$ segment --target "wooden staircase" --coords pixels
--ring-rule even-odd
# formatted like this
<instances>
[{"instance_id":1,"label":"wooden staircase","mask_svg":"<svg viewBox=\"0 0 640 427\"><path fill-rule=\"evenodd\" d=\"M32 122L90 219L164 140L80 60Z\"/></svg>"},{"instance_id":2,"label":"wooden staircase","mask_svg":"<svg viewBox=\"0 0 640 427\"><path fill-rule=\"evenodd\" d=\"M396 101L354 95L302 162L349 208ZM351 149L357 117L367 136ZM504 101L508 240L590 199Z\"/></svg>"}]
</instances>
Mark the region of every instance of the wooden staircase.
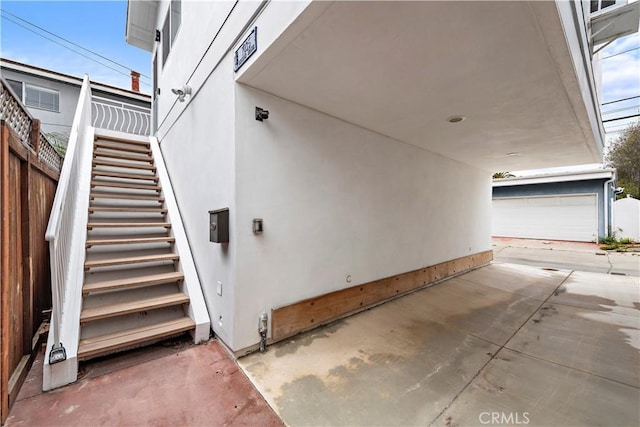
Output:
<instances>
[{"instance_id":1,"label":"wooden staircase","mask_svg":"<svg viewBox=\"0 0 640 427\"><path fill-rule=\"evenodd\" d=\"M185 314L189 299L182 290L183 275L178 270L179 254L176 253L162 193L149 143L135 140L98 137L94 144L88 218L82 312L80 318L81 327L78 358L84 360L136 347L194 330L196 324Z\"/></svg>"}]
</instances>

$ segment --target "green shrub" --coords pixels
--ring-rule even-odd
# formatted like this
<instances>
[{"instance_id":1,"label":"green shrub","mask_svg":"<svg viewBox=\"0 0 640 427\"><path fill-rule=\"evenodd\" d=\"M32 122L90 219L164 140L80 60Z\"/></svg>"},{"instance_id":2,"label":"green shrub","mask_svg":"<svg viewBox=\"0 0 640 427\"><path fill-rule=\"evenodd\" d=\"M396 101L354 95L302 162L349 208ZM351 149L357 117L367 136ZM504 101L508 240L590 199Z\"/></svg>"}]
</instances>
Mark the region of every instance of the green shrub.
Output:
<instances>
[{"instance_id":1,"label":"green shrub","mask_svg":"<svg viewBox=\"0 0 640 427\"><path fill-rule=\"evenodd\" d=\"M602 244L611 245L617 243L617 240L614 234L613 236L611 236L599 237L598 242L598 243Z\"/></svg>"}]
</instances>

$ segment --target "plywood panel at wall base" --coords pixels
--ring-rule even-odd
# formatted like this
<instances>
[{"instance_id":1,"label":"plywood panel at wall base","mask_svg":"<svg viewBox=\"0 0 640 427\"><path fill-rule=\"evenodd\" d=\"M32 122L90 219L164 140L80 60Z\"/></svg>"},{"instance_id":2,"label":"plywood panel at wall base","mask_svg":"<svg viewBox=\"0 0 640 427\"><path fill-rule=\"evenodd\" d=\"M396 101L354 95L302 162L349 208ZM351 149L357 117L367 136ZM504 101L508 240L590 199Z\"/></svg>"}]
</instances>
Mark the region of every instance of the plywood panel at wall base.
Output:
<instances>
[{"instance_id":1,"label":"plywood panel at wall base","mask_svg":"<svg viewBox=\"0 0 640 427\"><path fill-rule=\"evenodd\" d=\"M493 259L493 251L486 251L390 277L311 298L289 305L272 309L272 340L277 341L301 332L357 312L396 297L421 288L433 283L488 263Z\"/></svg>"}]
</instances>

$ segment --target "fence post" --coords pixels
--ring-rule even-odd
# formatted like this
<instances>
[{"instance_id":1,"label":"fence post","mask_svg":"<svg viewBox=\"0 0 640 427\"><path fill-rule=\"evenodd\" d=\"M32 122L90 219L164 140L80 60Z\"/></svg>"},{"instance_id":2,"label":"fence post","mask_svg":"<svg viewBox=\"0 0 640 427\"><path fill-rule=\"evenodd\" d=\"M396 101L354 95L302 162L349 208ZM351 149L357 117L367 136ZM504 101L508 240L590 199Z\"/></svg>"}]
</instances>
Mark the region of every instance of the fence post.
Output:
<instances>
[{"instance_id":1,"label":"fence post","mask_svg":"<svg viewBox=\"0 0 640 427\"><path fill-rule=\"evenodd\" d=\"M39 152L40 136L41 127L41 123L39 119L33 119L31 128L29 145L33 148L36 154L40 153Z\"/></svg>"}]
</instances>

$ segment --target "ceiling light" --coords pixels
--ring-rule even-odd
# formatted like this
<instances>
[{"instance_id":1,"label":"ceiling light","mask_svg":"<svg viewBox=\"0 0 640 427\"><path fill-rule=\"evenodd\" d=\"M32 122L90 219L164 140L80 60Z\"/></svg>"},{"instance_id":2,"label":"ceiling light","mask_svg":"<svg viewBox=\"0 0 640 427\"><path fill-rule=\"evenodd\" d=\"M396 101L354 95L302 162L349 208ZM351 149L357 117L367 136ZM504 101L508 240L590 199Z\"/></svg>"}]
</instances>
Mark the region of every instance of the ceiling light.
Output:
<instances>
[{"instance_id":1,"label":"ceiling light","mask_svg":"<svg viewBox=\"0 0 640 427\"><path fill-rule=\"evenodd\" d=\"M466 117L457 115L459 116L452 116L446 119L449 123L457 123L461 122L466 119Z\"/></svg>"},{"instance_id":2,"label":"ceiling light","mask_svg":"<svg viewBox=\"0 0 640 427\"><path fill-rule=\"evenodd\" d=\"M506 156L511 157L519 156L519 153L517 152L509 152L511 153L507 153Z\"/></svg>"}]
</instances>

